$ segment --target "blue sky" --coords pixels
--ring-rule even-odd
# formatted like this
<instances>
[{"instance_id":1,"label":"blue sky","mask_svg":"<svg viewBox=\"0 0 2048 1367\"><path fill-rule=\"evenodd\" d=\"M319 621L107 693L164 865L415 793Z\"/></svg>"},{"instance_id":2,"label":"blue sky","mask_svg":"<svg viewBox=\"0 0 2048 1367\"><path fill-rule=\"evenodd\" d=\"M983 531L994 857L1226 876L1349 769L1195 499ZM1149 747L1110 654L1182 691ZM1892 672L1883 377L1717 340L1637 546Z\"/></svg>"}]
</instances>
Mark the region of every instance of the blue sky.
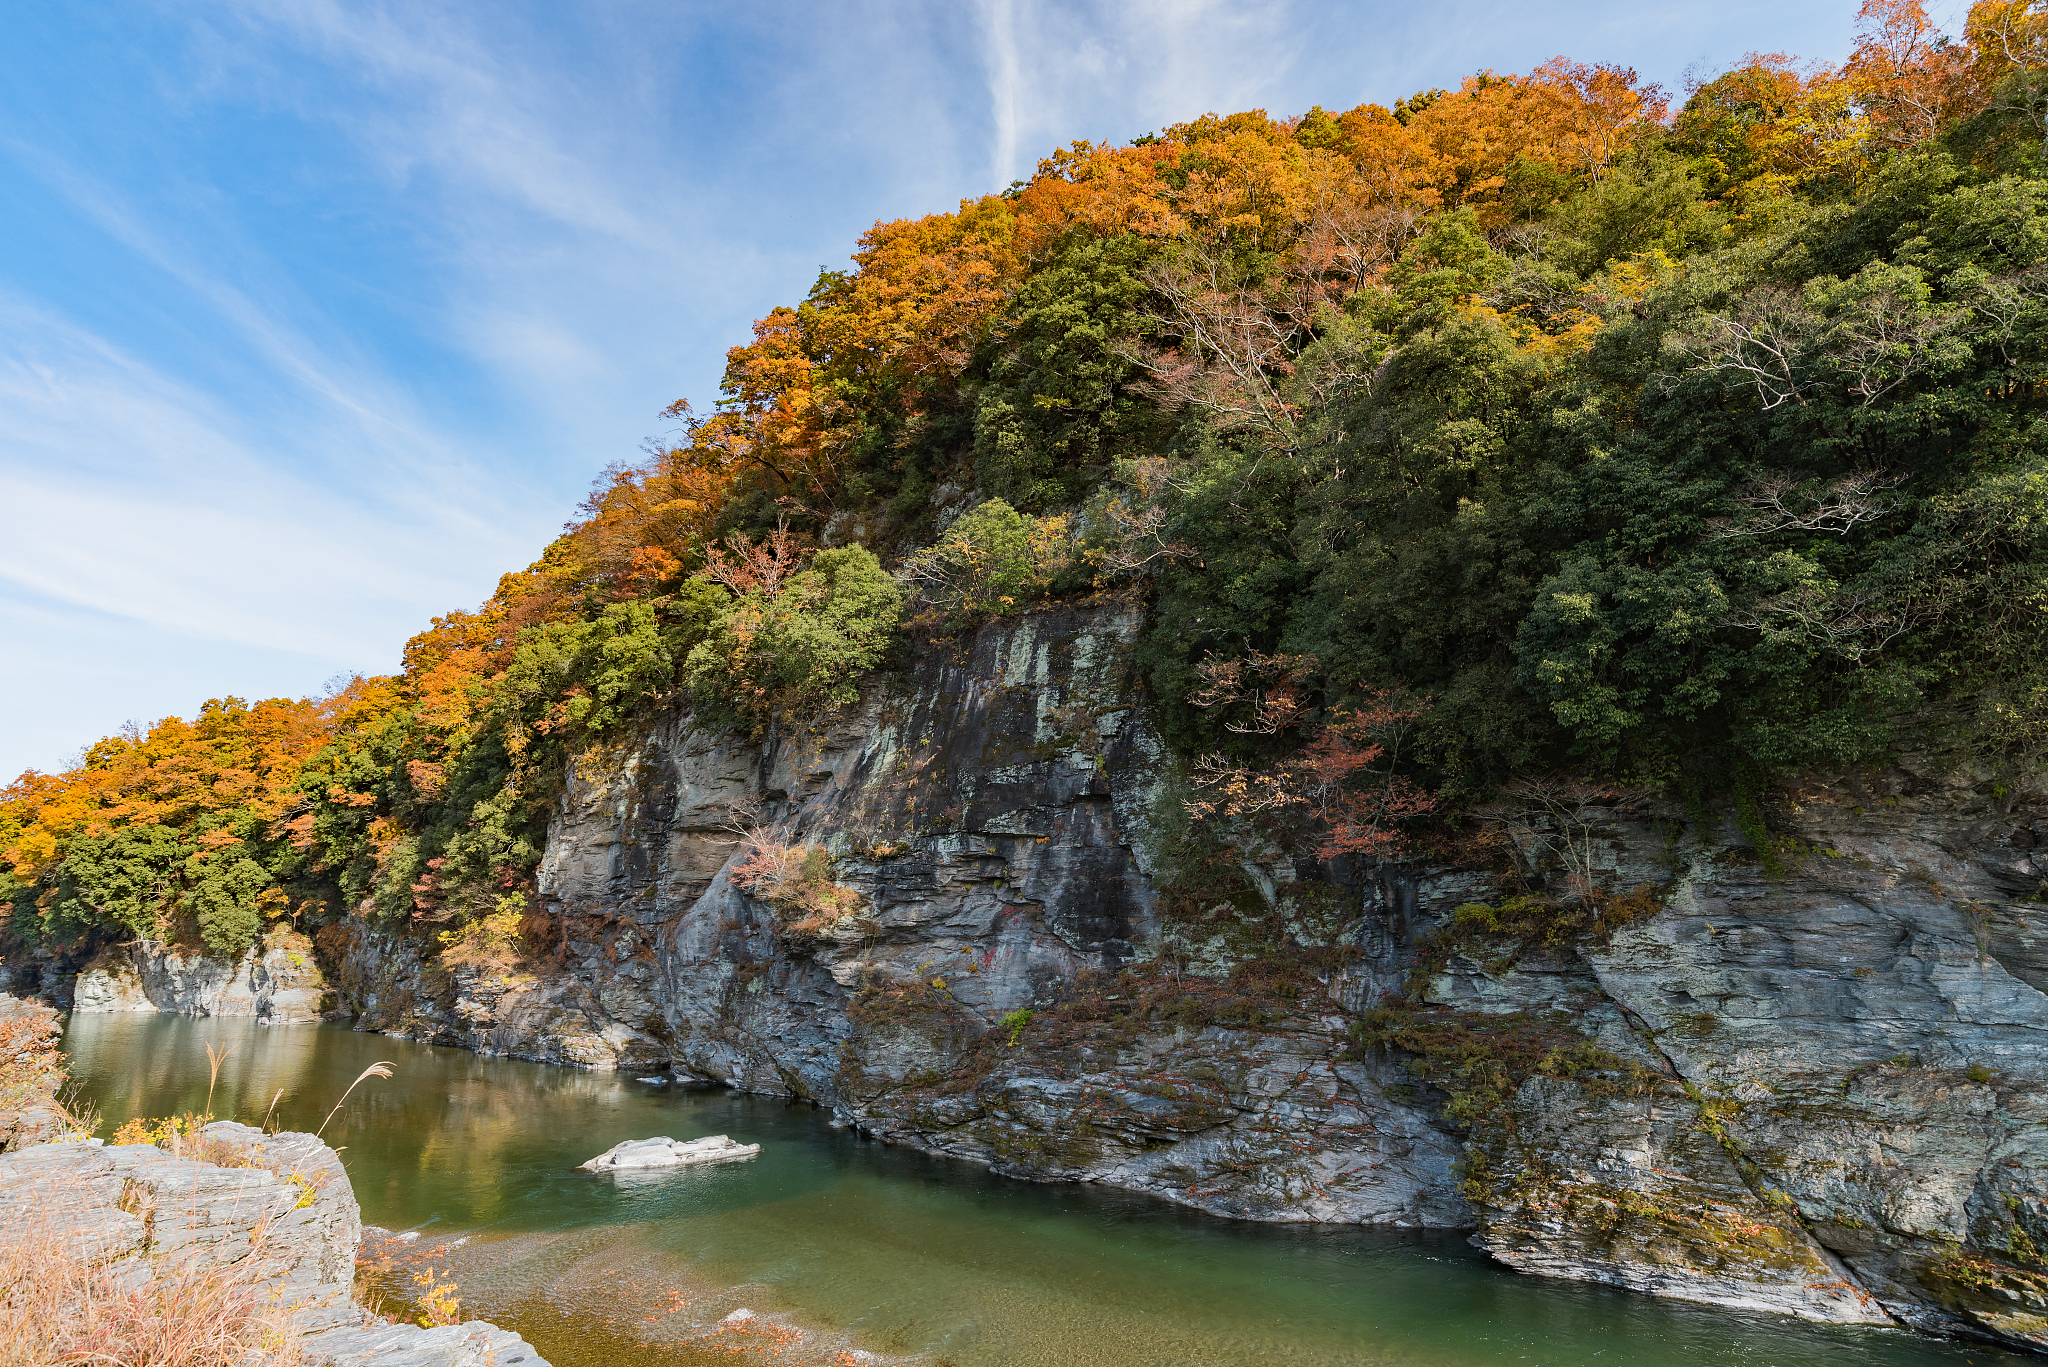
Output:
<instances>
[{"instance_id":1,"label":"blue sky","mask_svg":"<svg viewBox=\"0 0 2048 1367\"><path fill-rule=\"evenodd\" d=\"M1047 149L1075 138L1117 141L1206 111L1385 102L1481 68L1522 71L1556 54L1627 63L1674 89L1755 49L1838 60L1848 48L1854 1L1348 4L1187 0L863 4L401 3L14 0L0 54L0 699L0 775L59 765L123 722L191 712L207 696L303 695L339 674L393 669L402 643L434 613L473 605L547 543L604 464L634 457L672 399L714 400L723 352L772 304L796 301L871 221L938 210L1024 175Z\"/></svg>"}]
</instances>

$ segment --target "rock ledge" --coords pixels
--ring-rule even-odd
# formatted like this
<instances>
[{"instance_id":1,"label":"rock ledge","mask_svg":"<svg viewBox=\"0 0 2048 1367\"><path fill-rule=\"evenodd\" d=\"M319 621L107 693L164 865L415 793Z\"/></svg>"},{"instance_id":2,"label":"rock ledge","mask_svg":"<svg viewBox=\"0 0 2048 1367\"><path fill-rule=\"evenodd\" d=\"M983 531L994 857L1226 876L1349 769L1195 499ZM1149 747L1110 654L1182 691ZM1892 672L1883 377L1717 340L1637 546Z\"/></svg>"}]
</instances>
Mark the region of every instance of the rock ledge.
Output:
<instances>
[{"instance_id":1,"label":"rock ledge","mask_svg":"<svg viewBox=\"0 0 2048 1367\"><path fill-rule=\"evenodd\" d=\"M143 1286L167 1263L183 1271L242 1266L247 1275L290 1314L311 1367L547 1367L546 1360L519 1335L482 1322L432 1329L377 1323L353 1299L354 1259L361 1236L360 1209L336 1152L310 1134L269 1134L231 1121L206 1126L203 1137L236 1151L253 1166L231 1166L174 1155L154 1146L58 1141L0 1155L0 1234L47 1224L81 1254Z\"/></svg>"}]
</instances>

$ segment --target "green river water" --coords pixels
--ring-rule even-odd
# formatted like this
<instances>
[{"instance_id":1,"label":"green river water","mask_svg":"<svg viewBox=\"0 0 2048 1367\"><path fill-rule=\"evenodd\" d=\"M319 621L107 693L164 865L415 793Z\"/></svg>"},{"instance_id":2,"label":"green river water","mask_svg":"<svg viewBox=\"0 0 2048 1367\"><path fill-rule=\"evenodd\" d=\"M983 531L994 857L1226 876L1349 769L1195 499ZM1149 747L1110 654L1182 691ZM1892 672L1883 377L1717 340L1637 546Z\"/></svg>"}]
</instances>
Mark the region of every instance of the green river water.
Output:
<instances>
[{"instance_id":1,"label":"green river water","mask_svg":"<svg viewBox=\"0 0 2048 1367\"><path fill-rule=\"evenodd\" d=\"M108 1121L202 1109L208 1088L207 1044L233 1047L213 1098L214 1115L256 1123L278 1089L282 1128L313 1130L352 1078L375 1059L394 1062L396 1077L365 1082L325 1136L342 1151L367 1223L420 1236L403 1250L446 1246L466 1314L515 1326L559 1367L735 1361L680 1340L738 1306L807 1329L810 1339L963 1367L1161 1367L1179 1365L1472 1367L1615 1364L1637 1367L1948 1367L2040 1361L1888 1331L1829 1328L1516 1275L1492 1265L1456 1236L1405 1236L1223 1221L1123 1193L1006 1181L977 1168L867 1142L808 1106L509 1061L332 1028L146 1015L73 1017L66 1038L74 1072ZM764 1145L757 1160L623 1180L576 1173L572 1166L626 1138L720 1134Z\"/></svg>"}]
</instances>

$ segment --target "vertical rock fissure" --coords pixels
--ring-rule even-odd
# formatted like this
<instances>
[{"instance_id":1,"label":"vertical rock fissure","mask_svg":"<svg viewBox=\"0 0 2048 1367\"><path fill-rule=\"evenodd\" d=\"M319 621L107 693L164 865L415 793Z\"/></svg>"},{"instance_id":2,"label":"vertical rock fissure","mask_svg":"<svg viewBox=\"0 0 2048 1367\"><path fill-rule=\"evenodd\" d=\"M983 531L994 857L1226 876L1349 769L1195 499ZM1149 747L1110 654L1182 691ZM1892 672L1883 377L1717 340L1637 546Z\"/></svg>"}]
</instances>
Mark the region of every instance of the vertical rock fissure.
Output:
<instances>
[{"instance_id":1,"label":"vertical rock fissure","mask_svg":"<svg viewBox=\"0 0 2048 1367\"><path fill-rule=\"evenodd\" d=\"M1766 1191L1777 1190L1764 1181L1765 1171L1707 1111L1701 1091L1662 1044L1645 1019L1602 986L1602 993L1645 1047L1663 1061L1673 1080L1682 1088L1697 1117L1696 1124L1712 1137L1728 1156L1736 1174L1759 1203L1789 1215L1812 1246L1816 1256L1863 1300L1905 1328L1905 1322L1871 1292L1864 1282L1818 1234L1813 1224L1794 1201L1786 1206L1770 1199Z\"/></svg>"}]
</instances>

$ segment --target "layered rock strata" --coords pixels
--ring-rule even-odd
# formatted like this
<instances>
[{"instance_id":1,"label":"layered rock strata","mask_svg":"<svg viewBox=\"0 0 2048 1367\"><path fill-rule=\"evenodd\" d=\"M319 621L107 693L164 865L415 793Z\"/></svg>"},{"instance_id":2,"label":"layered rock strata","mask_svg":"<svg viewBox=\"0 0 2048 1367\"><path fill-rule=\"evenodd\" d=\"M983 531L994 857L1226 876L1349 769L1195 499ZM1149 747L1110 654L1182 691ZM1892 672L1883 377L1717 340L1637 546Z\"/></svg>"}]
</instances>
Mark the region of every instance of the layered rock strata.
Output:
<instances>
[{"instance_id":1,"label":"layered rock strata","mask_svg":"<svg viewBox=\"0 0 2048 1367\"><path fill-rule=\"evenodd\" d=\"M292 931L274 930L235 961L149 939L106 946L79 971L71 995L73 1010L88 1013L159 1012L199 1016L253 1017L273 1025L314 1021L337 1004L316 963L311 942Z\"/></svg>"},{"instance_id":2,"label":"layered rock strata","mask_svg":"<svg viewBox=\"0 0 2048 1367\"><path fill-rule=\"evenodd\" d=\"M177 1156L151 1145L107 1146L81 1142L51 1143L0 1156L0 1232L34 1230L57 1237L81 1257L112 1273L113 1283L139 1287L158 1277L230 1272L261 1304L274 1304L290 1317L308 1367L510 1367L517 1362L546 1367L545 1361L519 1336L481 1321L434 1330L375 1322L352 1299L355 1256L363 1231L351 1185L335 1151L308 1134L265 1134L246 1126L221 1121L190 1141L195 1156Z\"/></svg>"},{"instance_id":3,"label":"layered rock strata","mask_svg":"<svg viewBox=\"0 0 2048 1367\"><path fill-rule=\"evenodd\" d=\"M414 941L355 920L322 932L336 984L368 1026L511 1056L676 1076L813 1101L871 1134L1030 1178L1106 1182L1240 1218L1467 1228L1499 1259L1523 1270L1841 1322L1896 1323L2048 1347L2048 1156L2042 1123L2048 1022L2048 804L2037 769L1991 772L1931 741L1891 765L1703 809L1589 793L1496 808L1469 842L1395 865L1332 864L1256 846L1187 871L1172 764L1155 736L1131 662L1141 611L1110 601L1016 618L931 653L808 730L739 738L668 714L629 745L579 759L551 828L541 881L551 938L542 957L509 970L439 963ZM1559 892L1565 871L1603 891L1592 914ZM806 878L768 876L806 848L830 853Z\"/></svg>"}]
</instances>

